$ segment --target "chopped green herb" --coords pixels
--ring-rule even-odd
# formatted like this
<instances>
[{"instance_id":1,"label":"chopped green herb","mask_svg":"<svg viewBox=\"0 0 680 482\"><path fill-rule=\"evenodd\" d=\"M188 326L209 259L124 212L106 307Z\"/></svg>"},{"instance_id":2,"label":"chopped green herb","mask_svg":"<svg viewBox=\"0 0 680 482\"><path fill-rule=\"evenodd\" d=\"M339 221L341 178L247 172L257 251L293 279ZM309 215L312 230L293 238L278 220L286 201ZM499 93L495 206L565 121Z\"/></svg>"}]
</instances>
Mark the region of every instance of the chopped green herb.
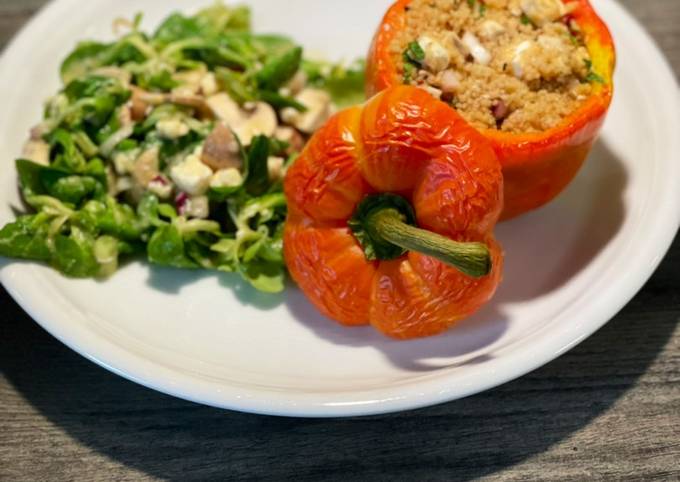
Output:
<instances>
[{"instance_id":1,"label":"chopped green herb","mask_svg":"<svg viewBox=\"0 0 680 482\"><path fill-rule=\"evenodd\" d=\"M524 13L523 12L520 18L520 21L522 25L532 25L533 23L529 17Z\"/></svg>"},{"instance_id":2,"label":"chopped green herb","mask_svg":"<svg viewBox=\"0 0 680 482\"><path fill-rule=\"evenodd\" d=\"M595 82L596 83L604 84L606 83L604 79L601 76L594 72L590 72L586 77L586 81L591 83Z\"/></svg>"},{"instance_id":3,"label":"chopped green herb","mask_svg":"<svg viewBox=\"0 0 680 482\"><path fill-rule=\"evenodd\" d=\"M594 82L602 84L606 83L604 79L599 75L592 70L593 68L592 61L589 59L584 59L584 63L588 72L588 73L585 79L586 82L592 83Z\"/></svg>"},{"instance_id":4,"label":"chopped green herb","mask_svg":"<svg viewBox=\"0 0 680 482\"><path fill-rule=\"evenodd\" d=\"M422 65L425 59L425 53L423 49L417 41L414 41L409 43L404 53L405 58L410 61L418 65Z\"/></svg>"},{"instance_id":5,"label":"chopped green herb","mask_svg":"<svg viewBox=\"0 0 680 482\"><path fill-rule=\"evenodd\" d=\"M407 61L404 65L404 74L403 83L406 84L410 84L416 72L416 69L412 63L408 62Z\"/></svg>"}]
</instances>

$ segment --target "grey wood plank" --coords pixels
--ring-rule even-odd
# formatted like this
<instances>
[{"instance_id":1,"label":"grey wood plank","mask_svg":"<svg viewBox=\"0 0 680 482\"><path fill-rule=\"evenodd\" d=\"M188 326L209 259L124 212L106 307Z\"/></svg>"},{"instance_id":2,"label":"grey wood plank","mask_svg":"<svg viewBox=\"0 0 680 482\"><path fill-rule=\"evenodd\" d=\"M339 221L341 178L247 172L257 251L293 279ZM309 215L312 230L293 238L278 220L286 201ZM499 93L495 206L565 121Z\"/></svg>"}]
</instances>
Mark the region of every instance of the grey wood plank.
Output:
<instances>
[{"instance_id":1,"label":"grey wood plank","mask_svg":"<svg viewBox=\"0 0 680 482\"><path fill-rule=\"evenodd\" d=\"M128 382L96 367L57 342L30 320L2 289L0 295L0 481L92 480L97 481L289 479L310 480L486 480L490 481L633 480L680 480L680 271L680 239L644 290L605 328L570 353L526 377L489 392L468 399L427 409L388 416L337 420L300 420L253 416L215 410L168 397ZM680 70L680 0L623 0L625 4L650 31L667 54L677 74ZM0 47L43 4L43 0L0 0Z\"/></svg>"}]
</instances>

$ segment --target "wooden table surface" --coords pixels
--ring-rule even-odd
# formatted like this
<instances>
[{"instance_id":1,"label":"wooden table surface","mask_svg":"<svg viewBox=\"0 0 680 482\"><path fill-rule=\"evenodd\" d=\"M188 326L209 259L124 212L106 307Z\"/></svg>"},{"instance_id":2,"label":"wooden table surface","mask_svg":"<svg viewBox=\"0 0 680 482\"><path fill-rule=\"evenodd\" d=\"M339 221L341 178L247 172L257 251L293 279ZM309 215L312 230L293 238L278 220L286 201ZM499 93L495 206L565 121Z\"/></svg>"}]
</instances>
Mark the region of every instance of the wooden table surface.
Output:
<instances>
[{"instance_id":1,"label":"wooden table surface","mask_svg":"<svg viewBox=\"0 0 680 482\"><path fill-rule=\"evenodd\" d=\"M680 239L646 288L605 328L562 358L517 381L478 396L432 408L388 416L338 420L304 420L263 417L216 410L165 396L123 380L83 359L46 334L4 292L0 291L0 481L85 480L95 481L271 479L336 480L680 480ZM622 0L625 5L644 23L669 57L677 75L680 70L680 0ZM0 47L4 44L42 4L44 0L0 0Z\"/></svg>"}]
</instances>

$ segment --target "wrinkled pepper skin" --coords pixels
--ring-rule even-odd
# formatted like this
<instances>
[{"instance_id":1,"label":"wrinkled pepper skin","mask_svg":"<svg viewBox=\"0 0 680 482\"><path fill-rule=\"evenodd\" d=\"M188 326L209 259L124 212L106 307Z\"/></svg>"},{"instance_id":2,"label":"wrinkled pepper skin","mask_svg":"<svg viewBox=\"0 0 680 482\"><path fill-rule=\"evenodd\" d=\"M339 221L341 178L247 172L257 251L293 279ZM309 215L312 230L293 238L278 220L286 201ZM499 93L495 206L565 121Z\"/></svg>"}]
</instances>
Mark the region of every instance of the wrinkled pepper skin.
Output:
<instances>
[{"instance_id":1,"label":"wrinkled pepper skin","mask_svg":"<svg viewBox=\"0 0 680 482\"><path fill-rule=\"evenodd\" d=\"M616 57L613 39L607 27L594 10L588 0L573 0L578 5L571 15L580 25L587 48L591 54L594 71L603 78L604 84L594 83L594 94L577 110L552 129L540 133L520 134L507 133L496 130L484 130L483 134L491 141L502 165L505 179L505 204L502 220L511 219L538 208L550 202L568 186L582 167L602 127L612 99L613 91L613 75ZM397 69L400 58L392 53L391 46L399 30L404 28L407 8L412 0L399 0L388 11L376 34L368 56L367 67L367 93L372 95L386 88L402 84L402 78Z\"/></svg>"},{"instance_id":2,"label":"wrinkled pepper skin","mask_svg":"<svg viewBox=\"0 0 680 482\"><path fill-rule=\"evenodd\" d=\"M418 88L402 86L382 92L362 107L354 107L339 113L315 134L286 176L285 191L290 205L284 240L285 259L291 275L311 301L327 316L347 326L371 325L388 336L399 339L411 339L439 334L476 311L493 296L501 277L504 254L492 234L502 209L503 182L500 165L490 144L452 109ZM399 193L412 203L419 226L458 241L476 241L488 243L494 268L486 277L474 279L432 258L411 252L393 261L368 261L360 245L348 227L348 221L365 196L382 192Z\"/></svg>"}]
</instances>

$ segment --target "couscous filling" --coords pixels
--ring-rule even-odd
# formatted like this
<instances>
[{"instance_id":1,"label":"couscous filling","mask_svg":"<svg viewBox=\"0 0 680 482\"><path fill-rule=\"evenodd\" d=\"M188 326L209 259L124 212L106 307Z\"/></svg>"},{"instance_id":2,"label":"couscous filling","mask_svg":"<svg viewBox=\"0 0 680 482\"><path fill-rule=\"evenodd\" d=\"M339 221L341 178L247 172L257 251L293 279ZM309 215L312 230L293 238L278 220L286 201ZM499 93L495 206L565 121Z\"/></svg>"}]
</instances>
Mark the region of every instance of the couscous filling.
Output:
<instances>
[{"instance_id":1,"label":"couscous filling","mask_svg":"<svg viewBox=\"0 0 680 482\"><path fill-rule=\"evenodd\" d=\"M540 132L554 127L575 110L592 94L592 83L602 81L592 70L592 63L578 24L571 15L575 4L556 0L413 0L407 8L405 27L393 44L393 53L399 56L404 83L422 87L438 98L451 104L466 120L479 129L495 129L512 133Z\"/></svg>"}]
</instances>

